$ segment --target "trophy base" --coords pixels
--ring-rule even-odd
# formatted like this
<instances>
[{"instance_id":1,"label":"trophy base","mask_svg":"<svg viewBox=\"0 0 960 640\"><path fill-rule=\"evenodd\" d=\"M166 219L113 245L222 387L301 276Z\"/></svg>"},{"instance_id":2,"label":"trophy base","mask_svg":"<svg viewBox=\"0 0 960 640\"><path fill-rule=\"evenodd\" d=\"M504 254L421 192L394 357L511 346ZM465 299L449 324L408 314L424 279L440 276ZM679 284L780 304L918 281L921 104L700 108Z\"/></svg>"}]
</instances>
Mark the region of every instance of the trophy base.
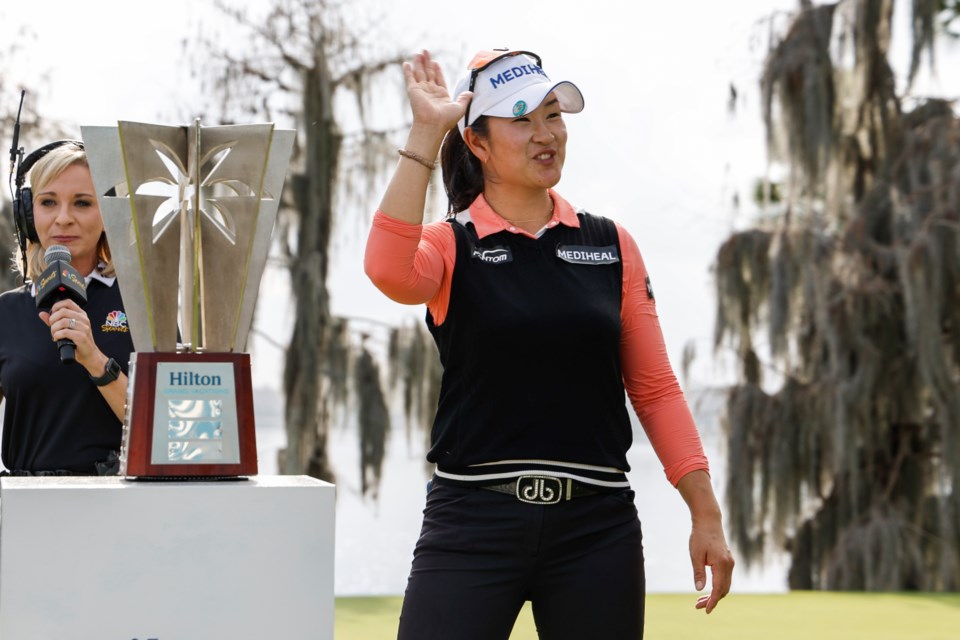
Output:
<instances>
[{"instance_id":1,"label":"trophy base","mask_svg":"<svg viewBox=\"0 0 960 640\"><path fill-rule=\"evenodd\" d=\"M130 480L166 480L170 481L239 479L257 474L256 446L252 386L249 355L240 353L200 353L136 352L131 355L126 413L120 459L120 475Z\"/></svg>"}]
</instances>

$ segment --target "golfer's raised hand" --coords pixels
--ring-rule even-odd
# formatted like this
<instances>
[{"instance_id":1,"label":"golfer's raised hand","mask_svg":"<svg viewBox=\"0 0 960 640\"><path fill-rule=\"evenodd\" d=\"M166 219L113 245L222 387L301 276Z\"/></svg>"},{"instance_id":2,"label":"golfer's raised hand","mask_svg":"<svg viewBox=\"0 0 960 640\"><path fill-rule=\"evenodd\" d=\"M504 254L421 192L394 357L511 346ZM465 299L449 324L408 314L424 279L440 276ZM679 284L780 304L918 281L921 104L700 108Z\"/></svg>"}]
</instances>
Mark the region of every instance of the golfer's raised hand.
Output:
<instances>
[{"instance_id":1,"label":"golfer's raised hand","mask_svg":"<svg viewBox=\"0 0 960 640\"><path fill-rule=\"evenodd\" d=\"M408 96L413 114L414 127L419 125L439 128L445 132L457 124L458 120L464 116L467 104L472 96L471 92L465 92L452 101L439 64L432 60L428 51L424 50L414 56L412 61L404 63L403 68Z\"/></svg>"}]
</instances>

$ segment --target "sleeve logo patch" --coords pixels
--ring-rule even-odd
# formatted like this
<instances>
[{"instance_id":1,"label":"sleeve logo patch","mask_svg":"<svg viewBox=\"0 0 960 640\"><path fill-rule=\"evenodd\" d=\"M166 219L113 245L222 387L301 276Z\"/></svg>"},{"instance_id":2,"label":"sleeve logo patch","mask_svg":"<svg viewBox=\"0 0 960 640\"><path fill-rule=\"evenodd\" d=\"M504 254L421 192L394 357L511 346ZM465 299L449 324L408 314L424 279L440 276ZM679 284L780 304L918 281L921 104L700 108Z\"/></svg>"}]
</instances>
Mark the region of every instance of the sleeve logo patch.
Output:
<instances>
[{"instance_id":1,"label":"sleeve logo patch","mask_svg":"<svg viewBox=\"0 0 960 640\"><path fill-rule=\"evenodd\" d=\"M557 257L569 263L577 264L594 265L612 264L620 261L617 246L613 245L601 247L590 246L558 245L556 251Z\"/></svg>"},{"instance_id":2,"label":"sleeve logo patch","mask_svg":"<svg viewBox=\"0 0 960 640\"><path fill-rule=\"evenodd\" d=\"M647 295L650 300L655 300L655 298L651 280L649 275L647 275L645 280Z\"/></svg>"},{"instance_id":3,"label":"sleeve logo patch","mask_svg":"<svg viewBox=\"0 0 960 640\"><path fill-rule=\"evenodd\" d=\"M477 247L473 247L471 257L484 263L489 264L503 264L512 262L512 253L508 247L495 247L487 249L482 249Z\"/></svg>"}]
</instances>

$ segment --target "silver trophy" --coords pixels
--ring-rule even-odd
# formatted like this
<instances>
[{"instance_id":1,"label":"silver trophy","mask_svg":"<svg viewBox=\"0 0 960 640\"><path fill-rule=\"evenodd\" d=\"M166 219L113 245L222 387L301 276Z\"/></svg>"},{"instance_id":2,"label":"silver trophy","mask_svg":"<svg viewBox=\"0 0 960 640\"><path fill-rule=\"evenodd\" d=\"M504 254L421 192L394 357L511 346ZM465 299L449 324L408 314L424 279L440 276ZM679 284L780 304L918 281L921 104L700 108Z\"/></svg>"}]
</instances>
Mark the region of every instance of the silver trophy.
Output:
<instances>
[{"instance_id":1,"label":"silver trophy","mask_svg":"<svg viewBox=\"0 0 960 640\"><path fill-rule=\"evenodd\" d=\"M135 352L131 358L120 472L129 478L178 477L224 477L256 475L257 466L249 356L245 351L261 277L265 266L295 132L264 124L204 127L197 121L187 127L121 122L115 127L81 127L83 138L121 290Z\"/></svg>"}]
</instances>

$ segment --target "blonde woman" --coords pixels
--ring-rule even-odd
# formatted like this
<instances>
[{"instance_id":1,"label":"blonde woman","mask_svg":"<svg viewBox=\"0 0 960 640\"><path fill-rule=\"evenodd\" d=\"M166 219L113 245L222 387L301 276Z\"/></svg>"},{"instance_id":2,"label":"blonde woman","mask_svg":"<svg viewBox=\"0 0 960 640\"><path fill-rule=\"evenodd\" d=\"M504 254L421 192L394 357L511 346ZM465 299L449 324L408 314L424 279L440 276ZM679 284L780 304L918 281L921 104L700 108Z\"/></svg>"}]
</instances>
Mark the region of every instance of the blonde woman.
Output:
<instances>
[{"instance_id":1,"label":"blonde woman","mask_svg":"<svg viewBox=\"0 0 960 640\"><path fill-rule=\"evenodd\" d=\"M2 461L7 473L14 475L92 475L116 473L127 379L125 371L133 348L118 284L115 277L96 194L82 142L60 141L42 147L25 158L18 169L15 217L23 251L23 286L0 295L0 399L5 399L2 440ZM35 281L46 266L44 252L54 244L68 248L72 266L85 278L87 299L83 307L72 300L59 300L47 309L37 307ZM57 344L59 340L71 340L75 345L75 362L61 362Z\"/></svg>"}]
</instances>

